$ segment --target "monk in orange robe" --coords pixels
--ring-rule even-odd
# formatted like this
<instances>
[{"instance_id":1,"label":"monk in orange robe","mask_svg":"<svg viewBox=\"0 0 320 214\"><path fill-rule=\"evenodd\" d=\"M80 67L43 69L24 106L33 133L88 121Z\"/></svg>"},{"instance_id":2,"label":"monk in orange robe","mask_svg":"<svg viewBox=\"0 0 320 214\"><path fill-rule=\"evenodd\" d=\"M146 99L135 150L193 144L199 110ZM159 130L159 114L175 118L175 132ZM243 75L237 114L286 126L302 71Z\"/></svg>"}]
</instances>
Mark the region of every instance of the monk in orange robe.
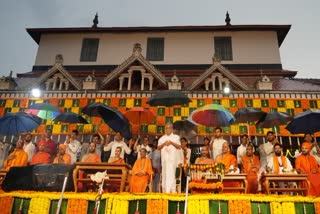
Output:
<instances>
[{"instance_id":1,"label":"monk in orange robe","mask_svg":"<svg viewBox=\"0 0 320 214\"><path fill-rule=\"evenodd\" d=\"M124 159L120 157L120 155L122 151L122 147L116 147L115 154L115 156L114 157L110 157L108 161L108 163L113 164L125 164L125 160Z\"/></svg>"},{"instance_id":2,"label":"monk in orange robe","mask_svg":"<svg viewBox=\"0 0 320 214\"><path fill-rule=\"evenodd\" d=\"M66 151L67 146L63 144L60 144L59 147L59 151L55 159L54 159L53 163L64 164L71 164L71 157L70 155L65 153Z\"/></svg>"},{"instance_id":3,"label":"monk in orange robe","mask_svg":"<svg viewBox=\"0 0 320 214\"><path fill-rule=\"evenodd\" d=\"M195 160L195 164L214 164L214 162L211 158L210 160L209 154L209 150L207 146L205 146L201 148L201 156L199 157Z\"/></svg>"},{"instance_id":4,"label":"monk in orange robe","mask_svg":"<svg viewBox=\"0 0 320 214\"><path fill-rule=\"evenodd\" d=\"M84 155L81 160L81 162L99 163L101 162L101 157L97 154L95 152L96 148L96 144L94 143L90 143L89 146L89 153Z\"/></svg>"},{"instance_id":5,"label":"monk in orange robe","mask_svg":"<svg viewBox=\"0 0 320 214\"><path fill-rule=\"evenodd\" d=\"M248 181L247 193L252 193L254 194L258 192L258 181L259 175L258 175L260 167L260 161L258 157L259 156L254 155L253 152L253 146L252 144L248 144L246 147L246 153L241 159L242 168L241 172L247 174L247 183Z\"/></svg>"},{"instance_id":6,"label":"monk in orange robe","mask_svg":"<svg viewBox=\"0 0 320 214\"><path fill-rule=\"evenodd\" d=\"M27 153L23 150L23 141L18 141L15 149L8 157L4 162L4 168L5 170L9 170L11 166L27 166L28 157Z\"/></svg>"},{"instance_id":7,"label":"monk in orange robe","mask_svg":"<svg viewBox=\"0 0 320 214\"><path fill-rule=\"evenodd\" d=\"M43 140L38 143L39 149L39 150L32 158L30 162L30 165L43 164L47 164L51 163L51 156L47 151L45 146L46 144L45 140Z\"/></svg>"},{"instance_id":8,"label":"monk in orange robe","mask_svg":"<svg viewBox=\"0 0 320 214\"><path fill-rule=\"evenodd\" d=\"M317 162L315 158L311 155L310 154L311 148L312 148L310 143L306 142L304 142L301 146L301 148L302 154L296 158L295 164L296 170L299 174L308 174L308 179L310 182L311 187L310 185L309 195L320 197L320 174Z\"/></svg>"},{"instance_id":9,"label":"monk in orange robe","mask_svg":"<svg viewBox=\"0 0 320 214\"><path fill-rule=\"evenodd\" d=\"M226 174L239 173L238 165L237 161L236 156L230 153L230 147L228 142L224 142L222 146L222 154L219 154L216 158L216 163L223 163L225 166L225 172ZM223 182L223 185L226 187L240 187L240 183L236 182ZM223 192L227 192L225 189ZM230 190L229 192L231 192ZM234 192L233 190L232 192Z\"/></svg>"},{"instance_id":10,"label":"monk in orange robe","mask_svg":"<svg viewBox=\"0 0 320 214\"><path fill-rule=\"evenodd\" d=\"M132 174L130 186L130 192L133 193L144 193L146 190L148 183L148 179L149 181L153 174L151 161L150 159L146 157L147 152L145 148L141 148L140 151L140 157L135 163L132 170Z\"/></svg>"}]
</instances>

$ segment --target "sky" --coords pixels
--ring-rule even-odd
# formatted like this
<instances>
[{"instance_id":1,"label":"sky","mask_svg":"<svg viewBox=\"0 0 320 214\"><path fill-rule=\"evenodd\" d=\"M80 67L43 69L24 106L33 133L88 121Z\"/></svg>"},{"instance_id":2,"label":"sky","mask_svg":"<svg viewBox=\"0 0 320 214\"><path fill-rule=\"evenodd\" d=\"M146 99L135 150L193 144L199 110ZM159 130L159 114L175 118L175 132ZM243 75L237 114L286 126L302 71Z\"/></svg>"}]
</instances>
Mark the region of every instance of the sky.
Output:
<instances>
[{"instance_id":1,"label":"sky","mask_svg":"<svg viewBox=\"0 0 320 214\"><path fill-rule=\"evenodd\" d=\"M99 16L99 27L155 26L198 25L224 25L225 14L228 10L231 18L231 24L235 25L266 24L279 25L288 24L292 25L290 30L280 49L281 58L283 69L287 70L298 71L297 78L319 78L318 74L320 69L318 65L320 57L320 25L319 0L300 1L296 0L270 0L266 1L252 0L229 0L225 1L205 0L101 0L52 0L48 1L40 0L0 0L0 24L1 28L0 39L0 77L9 75L11 69L14 75L31 71L33 65L35 61L38 46L28 34L25 28L72 27L90 27L96 11Z\"/></svg>"}]
</instances>

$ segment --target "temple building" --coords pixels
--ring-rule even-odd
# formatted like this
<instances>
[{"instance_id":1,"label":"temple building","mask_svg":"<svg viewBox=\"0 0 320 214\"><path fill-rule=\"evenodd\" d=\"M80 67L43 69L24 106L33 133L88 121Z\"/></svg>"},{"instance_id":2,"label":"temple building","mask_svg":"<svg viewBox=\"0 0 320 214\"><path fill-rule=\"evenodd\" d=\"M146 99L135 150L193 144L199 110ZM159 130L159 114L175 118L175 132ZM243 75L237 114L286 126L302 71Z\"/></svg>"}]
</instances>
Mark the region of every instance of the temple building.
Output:
<instances>
[{"instance_id":1,"label":"temple building","mask_svg":"<svg viewBox=\"0 0 320 214\"><path fill-rule=\"evenodd\" d=\"M267 112L276 111L286 112L293 116L308 109L320 109L320 79L309 79L295 78L298 71L287 70L281 65L280 48L290 29L291 25L233 25L228 15L223 25L213 26L172 26L150 27L100 27L96 18L92 27L63 28L28 28L27 32L38 45L37 54L32 71L0 78L0 117L9 112L18 112L37 102L46 102L56 105L63 110L79 113L83 107L92 102L102 102L122 112L136 106L148 108L158 117L155 123L140 126L132 131L157 136L164 134L164 126L166 122L186 119L193 110L206 104L219 103L234 113L240 108L255 107ZM189 96L192 101L189 105L170 107L151 107L145 102L157 91L170 89L180 90ZM35 132L44 133L45 126L52 126L54 134L68 134L76 127L81 133L90 134L99 131L104 134L113 133L111 129L98 118L87 118L91 124L78 125L52 124L49 120ZM238 143L238 136L242 133L249 132L259 140L268 130L256 128L252 123L247 131L247 124L234 124L223 129L230 141ZM283 127L278 127L279 136L290 143L300 143L298 138L291 139L291 134ZM197 135L201 137L211 135L213 127L198 126ZM33 97L30 91L35 88L41 89L42 93L39 98ZM199 143L199 139L194 138L191 143ZM224 89L229 89L231 93L225 93Z\"/></svg>"}]
</instances>

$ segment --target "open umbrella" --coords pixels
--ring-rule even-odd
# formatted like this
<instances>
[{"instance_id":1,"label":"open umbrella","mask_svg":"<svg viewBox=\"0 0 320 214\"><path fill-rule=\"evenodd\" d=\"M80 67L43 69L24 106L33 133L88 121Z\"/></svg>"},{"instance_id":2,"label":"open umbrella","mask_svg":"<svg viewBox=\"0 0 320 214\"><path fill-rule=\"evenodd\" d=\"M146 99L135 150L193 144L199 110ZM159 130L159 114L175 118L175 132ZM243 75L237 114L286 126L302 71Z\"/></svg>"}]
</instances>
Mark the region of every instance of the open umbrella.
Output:
<instances>
[{"instance_id":1,"label":"open umbrella","mask_svg":"<svg viewBox=\"0 0 320 214\"><path fill-rule=\"evenodd\" d=\"M88 123L81 115L71 112L65 112L63 113L62 113L56 116L53 120L55 122L71 123L75 123L88 124Z\"/></svg>"},{"instance_id":2,"label":"open umbrella","mask_svg":"<svg viewBox=\"0 0 320 214\"><path fill-rule=\"evenodd\" d=\"M140 107L135 107L131 109L124 113L124 116L128 119L130 123L135 124L139 124L137 125L144 124L149 124L155 121L156 119L155 115L150 111L147 109Z\"/></svg>"},{"instance_id":3,"label":"open umbrella","mask_svg":"<svg viewBox=\"0 0 320 214\"><path fill-rule=\"evenodd\" d=\"M248 136L250 136L249 122L253 122L258 121L262 118L264 118L267 114L267 113L260 110L261 109L253 108L241 108L236 111L234 115L236 124L237 123L247 123Z\"/></svg>"},{"instance_id":4,"label":"open umbrella","mask_svg":"<svg viewBox=\"0 0 320 214\"><path fill-rule=\"evenodd\" d=\"M170 107L176 105L182 105L191 102L190 98L187 95L180 91L176 90L165 90L157 93L147 100L147 104L151 105L152 106L163 106Z\"/></svg>"},{"instance_id":5,"label":"open umbrella","mask_svg":"<svg viewBox=\"0 0 320 214\"><path fill-rule=\"evenodd\" d=\"M45 103L37 103L28 107L25 111L27 113L35 115L43 119L50 120L51 120L61 113L57 107L51 104Z\"/></svg>"},{"instance_id":6,"label":"open umbrella","mask_svg":"<svg viewBox=\"0 0 320 214\"><path fill-rule=\"evenodd\" d=\"M257 123L257 127L260 128L270 128L274 127L277 135L277 131L276 126L285 125L294 118L288 114L283 112L270 112L262 119Z\"/></svg>"},{"instance_id":7,"label":"open umbrella","mask_svg":"<svg viewBox=\"0 0 320 214\"><path fill-rule=\"evenodd\" d=\"M31 131L36 128L41 124L42 119L36 116L23 112L18 112L16 113L8 113L4 116L0 118L0 134L7 135L13 135L21 133L23 133Z\"/></svg>"},{"instance_id":8,"label":"open umbrella","mask_svg":"<svg viewBox=\"0 0 320 214\"><path fill-rule=\"evenodd\" d=\"M101 117L110 128L117 132L120 132L123 137L128 140L131 139L132 135L130 129L129 121L124 117L122 113L117 110L111 108L107 106L102 103L92 103L82 109L82 113L84 113L90 116L92 116Z\"/></svg>"},{"instance_id":9,"label":"open umbrella","mask_svg":"<svg viewBox=\"0 0 320 214\"><path fill-rule=\"evenodd\" d=\"M196 125L188 120L177 120L179 121L175 121L173 124L174 133L179 134L177 135L183 136L189 139L190 139L196 136L197 134L197 125Z\"/></svg>"},{"instance_id":10,"label":"open umbrella","mask_svg":"<svg viewBox=\"0 0 320 214\"><path fill-rule=\"evenodd\" d=\"M234 118L232 114L231 114L229 110L222 106L217 104L209 104L197 109L196 109L192 116L192 120L197 123L206 126L211 126L215 127L220 126L228 126L234 122Z\"/></svg>"},{"instance_id":11,"label":"open umbrella","mask_svg":"<svg viewBox=\"0 0 320 214\"><path fill-rule=\"evenodd\" d=\"M287 125L286 129L290 131L292 134L307 133L314 133L320 131L320 110L308 110L306 111L296 115L291 122Z\"/></svg>"}]
</instances>

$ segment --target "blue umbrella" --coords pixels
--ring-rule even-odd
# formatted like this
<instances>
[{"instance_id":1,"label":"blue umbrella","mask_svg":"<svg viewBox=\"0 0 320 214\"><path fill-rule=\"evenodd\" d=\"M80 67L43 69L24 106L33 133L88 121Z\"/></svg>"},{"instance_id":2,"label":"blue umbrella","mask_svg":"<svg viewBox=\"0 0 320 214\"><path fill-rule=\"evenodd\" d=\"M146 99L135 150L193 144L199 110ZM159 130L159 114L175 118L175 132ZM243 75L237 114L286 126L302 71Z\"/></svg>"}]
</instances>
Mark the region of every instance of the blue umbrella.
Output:
<instances>
[{"instance_id":1,"label":"blue umbrella","mask_svg":"<svg viewBox=\"0 0 320 214\"><path fill-rule=\"evenodd\" d=\"M132 135L130 129L129 121L127 119L121 112L115 109L113 109L107 106L102 103L92 103L82 109L82 113L84 113L90 116L92 116L101 117L110 128L117 132L120 132L123 137L128 140L131 139Z\"/></svg>"},{"instance_id":2,"label":"blue umbrella","mask_svg":"<svg viewBox=\"0 0 320 214\"><path fill-rule=\"evenodd\" d=\"M23 112L18 112L16 113L8 113L4 116L0 118L0 134L7 135L14 135L31 131L36 128L41 124L42 119L39 117Z\"/></svg>"},{"instance_id":3,"label":"blue umbrella","mask_svg":"<svg viewBox=\"0 0 320 214\"><path fill-rule=\"evenodd\" d=\"M290 131L292 134L309 133L314 133L320 131L320 110L308 110L306 111L296 115L291 122L287 125L286 129Z\"/></svg>"}]
</instances>

